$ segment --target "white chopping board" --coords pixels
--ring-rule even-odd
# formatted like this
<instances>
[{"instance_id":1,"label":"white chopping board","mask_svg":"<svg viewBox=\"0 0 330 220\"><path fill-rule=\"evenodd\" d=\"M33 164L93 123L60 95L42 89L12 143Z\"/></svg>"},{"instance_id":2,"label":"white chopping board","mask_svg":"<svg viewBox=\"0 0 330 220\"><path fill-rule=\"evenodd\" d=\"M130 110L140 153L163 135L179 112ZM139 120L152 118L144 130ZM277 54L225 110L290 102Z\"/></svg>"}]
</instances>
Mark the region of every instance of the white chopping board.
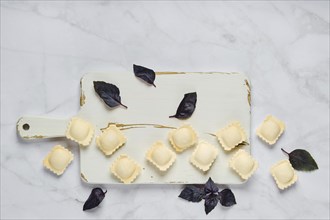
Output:
<instances>
[{"instance_id":1,"label":"white chopping board","mask_svg":"<svg viewBox=\"0 0 330 220\"><path fill-rule=\"evenodd\" d=\"M88 73L81 80L81 95L80 100L81 108L77 115L95 125L95 135L90 145L86 147L80 147L80 161L81 177L85 182L93 184L115 184L120 183L117 178L110 173L110 166L119 155L125 153L139 163L142 169L140 174L133 184L163 184L178 183L182 184L205 183L210 176L217 184L239 184L244 182L237 174L228 167L228 160L238 149L226 153L212 134L232 121L239 121L246 132L249 143L250 141L250 88L248 78L242 73L223 73L219 72L199 73L158 72L156 78L155 83L157 87L149 86L135 77L133 73ZM166 127L178 127L183 124L190 124L196 131L199 139L203 139L219 148L219 155L209 171L205 173L200 171L189 162L189 158L195 148L191 148L181 153L177 153L177 159L167 172L161 173L149 162L145 158L146 151L153 143L159 140L163 141L168 147L173 149L168 140L168 134L171 129ZM27 139L57 137L64 137L69 119L52 119L44 117L22 117L18 122L17 127L19 135ZM107 127L110 123L115 123L121 128L127 138L127 143L111 156L105 156L96 146L95 137L101 133L101 129ZM114 84L119 88L122 101L129 108L118 107L110 110L94 91L93 81L103 81ZM195 111L189 119L181 120L168 117L174 114L185 93L197 92L197 102ZM240 147L250 152L250 145Z\"/></svg>"}]
</instances>

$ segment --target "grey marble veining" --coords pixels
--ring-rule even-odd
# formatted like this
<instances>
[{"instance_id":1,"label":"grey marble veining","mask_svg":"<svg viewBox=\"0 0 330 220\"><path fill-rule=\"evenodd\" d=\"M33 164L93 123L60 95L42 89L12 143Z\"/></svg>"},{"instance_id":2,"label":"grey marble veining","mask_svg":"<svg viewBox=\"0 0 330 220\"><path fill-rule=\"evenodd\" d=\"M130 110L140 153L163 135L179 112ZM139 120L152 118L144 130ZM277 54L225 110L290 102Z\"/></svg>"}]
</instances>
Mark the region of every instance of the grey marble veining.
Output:
<instances>
[{"instance_id":1,"label":"grey marble veining","mask_svg":"<svg viewBox=\"0 0 330 220\"><path fill-rule=\"evenodd\" d=\"M329 219L329 22L329 1L272 1L234 1L197 1L185 2L163 1L159 2L107 1L1 1L1 219L29 218L38 219L52 218L77 219L111 218L192 219L198 218L229 219ZM141 64L162 71L234 71L246 73L251 80L252 90L252 152L261 165L254 176L245 184L231 187L236 196L238 204L230 208L217 207L206 217L202 203L189 203L177 198L182 186L177 185L104 186L109 191L101 206L92 212L82 212L82 206L92 187L80 181L78 147L62 139L23 142L16 134L16 121L23 115L43 115L62 118L75 115L79 108L79 81L83 74L90 71L131 71L133 63ZM279 191L268 171L271 165L286 156L280 151L281 146L290 151L296 148L303 148L311 152L321 169L311 173L299 172L298 182L286 191ZM75 159L63 176L57 178L42 167L43 158L54 144L63 144L73 151ZM269 112L286 121L287 129L276 145L270 148L257 138L254 130Z\"/></svg>"}]
</instances>

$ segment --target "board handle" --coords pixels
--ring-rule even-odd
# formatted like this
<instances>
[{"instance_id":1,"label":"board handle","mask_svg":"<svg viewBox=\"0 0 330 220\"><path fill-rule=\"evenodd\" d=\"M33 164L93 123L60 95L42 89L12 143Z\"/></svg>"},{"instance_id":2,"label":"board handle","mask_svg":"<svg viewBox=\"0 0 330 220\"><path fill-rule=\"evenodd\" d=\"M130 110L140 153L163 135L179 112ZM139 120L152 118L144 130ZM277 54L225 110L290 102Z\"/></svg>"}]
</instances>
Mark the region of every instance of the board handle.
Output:
<instances>
[{"instance_id":1,"label":"board handle","mask_svg":"<svg viewBox=\"0 0 330 220\"><path fill-rule=\"evenodd\" d=\"M24 139L39 139L50 138L65 137L65 135L68 123L69 123L69 119L58 119L45 117L29 116L24 116L19 119L17 123L17 131L20 137Z\"/></svg>"}]
</instances>

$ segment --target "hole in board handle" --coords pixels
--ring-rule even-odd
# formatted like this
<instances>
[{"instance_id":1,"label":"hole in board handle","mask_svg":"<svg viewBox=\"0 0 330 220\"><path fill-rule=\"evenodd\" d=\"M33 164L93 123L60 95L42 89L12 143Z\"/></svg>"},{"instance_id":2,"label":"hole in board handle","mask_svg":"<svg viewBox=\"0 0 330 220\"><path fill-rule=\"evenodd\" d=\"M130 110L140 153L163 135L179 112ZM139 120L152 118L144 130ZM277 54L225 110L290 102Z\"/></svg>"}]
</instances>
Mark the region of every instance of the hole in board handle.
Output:
<instances>
[{"instance_id":1,"label":"hole in board handle","mask_svg":"<svg viewBox=\"0 0 330 220\"><path fill-rule=\"evenodd\" d=\"M23 126L22 126L24 130L29 130L30 126L29 124L23 124Z\"/></svg>"}]
</instances>

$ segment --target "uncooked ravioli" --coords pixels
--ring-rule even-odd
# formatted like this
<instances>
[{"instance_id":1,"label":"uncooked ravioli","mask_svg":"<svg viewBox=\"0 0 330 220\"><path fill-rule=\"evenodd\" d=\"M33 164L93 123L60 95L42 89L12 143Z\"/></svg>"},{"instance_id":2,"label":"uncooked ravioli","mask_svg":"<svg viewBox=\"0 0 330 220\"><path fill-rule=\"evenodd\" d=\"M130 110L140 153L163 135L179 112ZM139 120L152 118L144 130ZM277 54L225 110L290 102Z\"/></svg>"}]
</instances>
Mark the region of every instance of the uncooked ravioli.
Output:
<instances>
[{"instance_id":1,"label":"uncooked ravioli","mask_svg":"<svg viewBox=\"0 0 330 220\"><path fill-rule=\"evenodd\" d=\"M111 155L122 146L126 143L126 139L124 135L115 125L111 125L100 134L96 139L96 141L97 145L102 152L106 155L108 156Z\"/></svg>"},{"instance_id":2,"label":"uncooked ravioli","mask_svg":"<svg viewBox=\"0 0 330 220\"><path fill-rule=\"evenodd\" d=\"M245 150L239 149L232 157L229 162L229 166L243 179L246 180L251 177L253 173L254 173L258 166L258 162L248 153Z\"/></svg>"},{"instance_id":3,"label":"uncooked ravioli","mask_svg":"<svg viewBox=\"0 0 330 220\"><path fill-rule=\"evenodd\" d=\"M158 169L162 171L166 171L174 162L176 158L176 154L171 150L165 146L163 142L159 141L156 141L147 152L146 156L147 160L157 167Z\"/></svg>"},{"instance_id":4,"label":"uncooked ravioli","mask_svg":"<svg viewBox=\"0 0 330 220\"><path fill-rule=\"evenodd\" d=\"M71 162L72 161L74 156L73 155L69 150L60 145L57 145L52 148L51 152L47 155L43 161L43 165L48 169L54 173L58 175L64 174L63 173L67 167Z\"/></svg>"},{"instance_id":5,"label":"uncooked ravioli","mask_svg":"<svg viewBox=\"0 0 330 220\"><path fill-rule=\"evenodd\" d=\"M173 147L177 152L181 152L194 145L197 141L197 137L196 133L193 128L189 125L184 125L180 127L171 131L170 130L169 137L170 143L171 143Z\"/></svg>"},{"instance_id":6,"label":"uncooked ravioli","mask_svg":"<svg viewBox=\"0 0 330 220\"><path fill-rule=\"evenodd\" d=\"M271 145L275 144L283 132L285 128L285 124L282 121L271 115L268 115L262 123L257 129L257 135L264 141L270 145Z\"/></svg>"},{"instance_id":7,"label":"uncooked ravioli","mask_svg":"<svg viewBox=\"0 0 330 220\"><path fill-rule=\"evenodd\" d=\"M190 162L196 167L201 170L205 172L208 171L215 160L218 154L218 149L214 146L205 141L201 140L196 147L190 158Z\"/></svg>"},{"instance_id":8,"label":"uncooked ravioli","mask_svg":"<svg viewBox=\"0 0 330 220\"><path fill-rule=\"evenodd\" d=\"M135 161L125 154L121 154L115 161L111 166L110 171L111 169L112 174L114 174L118 179L124 183L130 183L134 181L136 179L140 172L140 166Z\"/></svg>"},{"instance_id":9,"label":"uncooked ravioli","mask_svg":"<svg viewBox=\"0 0 330 220\"><path fill-rule=\"evenodd\" d=\"M66 133L66 137L69 139L74 141L83 146L88 146L90 143L93 137L94 133L94 129L93 125L86 121L82 119L77 117L73 117L70 121Z\"/></svg>"},{"instance_id":10,"label":"uncooked ravioli","mask_svg":"<svg viewBox=\"0 0 330 220\"><path fill-rule=\"evenodd\" d=\"M284 189L292 185L296 182L298 178L296 173L293 168L289 160L285 159L278 162L272 166L270 171L278 187L283 190Z\"/></svg>"},{"instance_id":11,"label":"uncooked ravioli","mask_svg":"<svg viewBox=\"0 0 330 220\"><path fill-rule=\"evenodd\" d=\"M217 132L216 133L217 138L224 150L229 151L245 141L246 141L246 135L244 130L241 125L238 121L235 121L229 124L225 127L221 129Z\"/></svg>"}]
</instances>

